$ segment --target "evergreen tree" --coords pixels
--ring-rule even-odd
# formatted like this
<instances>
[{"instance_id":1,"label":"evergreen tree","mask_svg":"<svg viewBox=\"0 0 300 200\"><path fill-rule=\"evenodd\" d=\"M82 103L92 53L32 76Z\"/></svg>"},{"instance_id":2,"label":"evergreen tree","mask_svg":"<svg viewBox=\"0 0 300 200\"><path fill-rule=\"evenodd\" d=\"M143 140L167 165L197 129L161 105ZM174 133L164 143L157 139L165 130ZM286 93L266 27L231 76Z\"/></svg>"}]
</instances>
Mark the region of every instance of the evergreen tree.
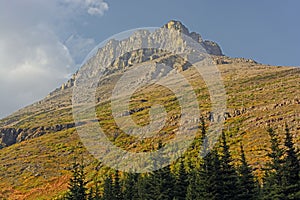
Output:
<instances>
[{"instance_id":1,"label":"evergreen tree","mask_svg":"<svg viewBox=\"0 0 300 200\"><path fill-rule=\"evenodd\" d=\"M95 182L95 185L91 187L87 196L87 200L101 200L100 192L99 189L100 189L99 187L99 183L97 182Z\"/></svg>"},{"instance_id":2,"label":"evergreen tree","mask_svg":"<svg viewBox=\"0 0 300 200\"><path fill-rule=\"evenodd\" d=\"M139 188L139 198L145 200L150 199L165 200L169 200L167 199L173 200L174 192L174 185L175 179L173 175L170 170L170 166L167 166L163 168L161 168L166 158L165 159L164 155L159 154L159 155L153 158L152 159L154 169L159 169L155 171L154 171L146 176L141 180L140 181L141 186ZM160 140L156 149L160 149L164 146Z\"/></svg>"},{"instance_id":3,"label":"evergreen tree","mask_svg":"<svg viewBox=\"0 0 300 200\"><path fill-rule=\"evenodd\" d=\"M197 199L198 195L197 188L198 190L197 182L198 178L198 174L196 170L195 169L193 170L189 173L188 185L187 189L186 200L192 200Z\"/></svg>"},{"instance_id":4,"label":"evergreen tree","mask_svg":"<svg viewBox=\"0 0 300 200\"><path fill-rule=\"evenodd\" d=\"M232 164L232 159L229 151L229 147L227 143L225 134L226 133L222 132L221 139L222 155L220 160L221 162L221 170L222 184L223 184L221 193L222 195L221 199L232 199L230 200L238 199L239 192L238 177L235 169L233 165Z\"/></svg>"},{"instance_id":5,"label":"evergreen tree","mask_svg":"<svg viewBox=\"0 0 300 200\"><path fill-rule=\"evenodd\" d=\"M189 200L193 200L195 199L200 200L204 200L208 199L213 200L222 199L222 186L223 188L221 173L221 165L219 157L216 151L214 150L210 152L204 157L203 163L199 171L193 170L189 177L189 183L187 191L187 195L186 199Z\"/></svg>"},{"instance_id":6,"label":"evergreen tree","mask_svg":"<svg viewBox=\"0 0 300 200\"><path fill-rule=\"evenodd\" d=\"M119 172L120 171L116 170L114 176L115 174L114 179L113 189L114 199L117 200L122 200L123 198L122 190L119 176Z\"/></svg>"},{"instance_id":7,"label":"evergreen tree","mask_svg":"<svg viewBox=\"0 0 300 200\"><path fill-rule=\"evenodd\" d=\"M105 179L103 188L104 192L103 190L103 195L102 200L115 200L114 194L113 191L113 180L111 175L109 176Z\"/></svg>"},{"instance_id":8,"label":"evergreen tree","mask_svg":"<svg viewBox=\"0 0 300 200\"><path fill-rule=\"evenodd\" d=\"M138 192L138 199L141 200L151 200L153 197L153 193L151 189L152 187L151 182L151 178L149 174L144 174L144 177L143 175L139 175L138 178L137 186Z\"/></svg>"},{"instance_id":9,"label":"evergreen tree","mask_svg":"<svg viewBox=\"0 0 300 200\"><path fill-rule=\"evenodd\" d=\"M200 180L198 183L202 189L203 187L204 189L205 190L201 189L200 192L200 198L203 199L223 199L224 195L223 187L223 178L221 161L218 154L216 150L213 150L205 157L203 165L203 171L200 171Z\"/></svg>"},{"instance_id":10,"label":"evergreen tree","mask_svg":"<svg viewBox=\"0 0 300 200\"><path fill-rule=\"evenodd\" d=\"M186 198L187 189L188 183L188 175L186 171L184 166L184 162L182 158L180 160L179 167L178 176L176 177L174 189L174 198L176 198L176 200L185 200Z\"/></svg>"},{"instance_id":11,"label":"evergreen tree","mask_svg":"<svg viewBox=\"0 0 300 200\"><path fill-rule=\"evenodd\" d=\"M284 160L283 169L283 179L284 189L283 193L287 199L300 199L300 195L299 190L300 192L300 183L299 178L300 168L299 159L298 159L296 150L294 146L293 140L288 128L286 125L285 132L285 140L284 144L286 148L286 156Z\"/></svg>"},{"instance_id":12,"label":"evergreen tree","mask_svg":"<svg viewBox=\"0 0 300 200\"><path fill-rule=\"evenodd\" d=\"M241 164L239 168L239 177L240 193L239 197L240 199L255 200L258 198L258 186L255 181L252 169L251 168L248 164L246 160L245 154L242 144L241 147Z\"/></svg>"},{"instance_id":13,"label":"evergreen tree","mask_svg":"<svg viewBox=\"0 0 300 200\"><path fill-rule=\"evenodd\" d=\"M207 154L209 150L208 137L206 131L205 122L203 117L200 118L201 128L201 138L202 144L200 154L201 157L207 156L205 155Z\"/></svg>"},{"instance_id":14,"label":"evergreen tree","mask_svg":"<svg viewBox=\"0 0 300 200\"><path fill-rule=\"evenodd\" d=\"M87 196L86 191L86 185L85 178L84 167L83 163L80 164L76 162L76 159L74 163L73 162L72 173L73 174L72 176L69 183L69 191L66 197L67 200L82 200L86 199Z\"/></svg>"},{"instance_id":15,"label":"evergreen tree","mask_svg":"<svg viewBox=\"0 0 300 200\"><path fill-rule=\"evenodd\" d=\"M282 185L283 177L283 158L284 152L280 147L280 145L276 134L272 128L268 128L268 132L270 137L271 147L271 151L272 152L268 153L268 157L272 160L268 163L267 162L267 167L265 170L265 174L263 188L263 197L264 199L277 200L286 199L285 195L283 193L283 183Z\"/></svg>"},{"instance_id":16,"label":"evergreen tree","mask_svg":"<svg viewBox=\"0 0 300 200\"><path fill-rule=\"evenodd\" d=\"M174 182L175 180L173 175L170 171L170 167L168 166L167 166L156 171L150 175L148 181L148 185L150 185L149 192L149 197L150 199L163 200L173 200L174 192Z\"/></svg>"},{"instance_id":17,"label":"evergreen tree","mask_svg":"<svg viewBox=\"0 0 300 200\"><path fill-rule=\"evenodd\" d=\"M139 175L135 173L128 173L124 181L124 193L123 191L124 200L135 200L139 199L138 196L138 185L137 187Z\"/></svg>"}]
</instances>

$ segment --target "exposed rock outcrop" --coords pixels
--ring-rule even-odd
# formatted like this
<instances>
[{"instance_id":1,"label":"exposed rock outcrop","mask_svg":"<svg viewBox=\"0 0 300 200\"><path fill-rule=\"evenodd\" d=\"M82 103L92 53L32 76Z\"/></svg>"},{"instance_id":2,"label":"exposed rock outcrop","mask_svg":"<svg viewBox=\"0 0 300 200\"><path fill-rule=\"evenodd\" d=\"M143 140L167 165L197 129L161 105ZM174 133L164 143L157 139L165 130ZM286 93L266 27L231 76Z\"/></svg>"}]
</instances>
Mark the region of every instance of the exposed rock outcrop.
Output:
<instances>
[{"instance_id":1,"label":"exposed rock outcrop","mask_svg":"<svg viewBox=\"0 0 300 200\"><path fill-rule=\"evenodd\" d=\"M3 146L9 146L16 143L16 140L18 136L22 131L22 129L6 128L8 129L1 129L0 132L0 144Z\"/></svg>"},{"instance_id":2,"label":"exposed rock outcrop","mask_svg":"<svg viewBox=\"0 0 300 200\"><path fill-rule=\"evenodd\" d=\"M0 145L3 147L9 146L23 141L41 136L47 133L56 132L64 130L75 127L75 123L69 123L67 124L60 124L48 127L41 126L28 129L5 128L0 128Z\"/></svg>"},{"instance_id":3,"label":"exposed rock outcrop","mask_svg":"<svg viewBox=\"0 0 300 200\"><path fill-rule=\"evenodd\" d=\"M136 44L144 44L145 42L150 44L154 41L166 41L162 34L156 33L158 34L152 34L146 30L139 30L127 39L120 41L113 39L107 42L105 46L98 50L96 54L93 59L87 62L87 66L91 63L99 65L105 63L105 60L114 60L114 62L109 64L111 67L105 69L105 73L108 74L115 72L115 71L124 69L133 65L134 64L156 59L165 55L168 52L164 52L158 49L141 49L134 51L125 51L122 56L114 59L109 59L114 57L117 52L122 52L126 46L133 46ZM219 45L212 41L207 40L203 41L201 35L195 32L191 32L179 21L172 20L166 24L162 27L176 32L177 31L186 35L190 37L197 42L201 44L205 51L209 54L216 56L223 56L222 51ZM67 82L61 85L61 87L50 93L49 97L59 91L65 90L72 87L76 84L76 78L77 74L75 73ZM172 42L177 43L184 43L181 38L173 38ZM91 76L98 73L91 70Z\"/></svg>"},{"instance_id":4,"label":"exposed rock outcrop","mask_svg":"<svg viewBox=\"0 0 300 200\"><path fill-rule=\"evenodd\" d=\"M251 59L241 58L232 58L225 56L216 56L218 57L214 57L215 64L219 64L217 65L224 64L231 64L236 63L234 64L243 63L247 63L258 64L255 60Z\"/></svg>"},{"instance_id":5,"label":"exposed rock outcrop","mask_svg":"<svg viewBox=\"0 0 300 200\"><path fill-rule=\"evenodd\" d=\"M164 28L176 30L190 37L201 44L209 54L213 55L222 56L222 51L219 45L215 42L206 40L204 42L203 40L200 34L199 34L195 32L189 32L188 28L185 27L181 22L173 20L172 20L163 26L163 28Z\"/></svg>"}]
</instances>

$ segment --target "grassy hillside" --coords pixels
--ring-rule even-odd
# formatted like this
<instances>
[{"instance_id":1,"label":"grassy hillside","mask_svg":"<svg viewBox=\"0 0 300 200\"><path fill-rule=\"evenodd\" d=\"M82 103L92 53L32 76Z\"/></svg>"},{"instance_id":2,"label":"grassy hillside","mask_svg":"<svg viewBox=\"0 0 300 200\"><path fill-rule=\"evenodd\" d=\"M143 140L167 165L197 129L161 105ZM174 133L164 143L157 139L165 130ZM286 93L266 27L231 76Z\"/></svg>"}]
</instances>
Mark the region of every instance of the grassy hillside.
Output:
<instances>
[{"instance_id":1,"label":"grassy hillside","mask_svg":"<svg viewBox=\"0 0 300 200\"><path fill-rule=\"evenodd\" d=\"M0 198L17 199L50 199L64 192L67 188L67 183L70 175L69 171L73 158L83 152L88 172L87 178L91 179L98 174L104 174L108 169L104 166L99 166L99 162L90 155L80 144L80 140L73 125L71 100L72 88L68 88L53 93L43 100L25 108L0 121L0 128L31 129L32 136L16 144L0 149ZM282 138L285 122L289 125L296 144L300 145L300 98L299 94L300 88L300 68L267 66L241 59L231 59L223 57L217 57L218 60L226 60L225 64L219 64L218 67L221 72L225 86L228 100L227 104L228 114L225 125L226 134L228 135L233 157L237 158L239 151L239 145L242 141L250 164L255 167L257 175L261 175L261 169L266 161L266 153L269 147L269 140L266 130L267 126L272 126ZM108 76L103 79L97 93L101 99L97 107L98 118L105 132L115 144L131 151L145 151L150 149L153 144L162 138L164 143L171 138L178 125L178 121L175 116L179 115L178 103L171 91L156 85L149 86L135 93L131 100L130 109L134 110L132 117L138 124L143 125L147 124L149 120L148 112L151 105L158 103L163 104L168 112L167 126L161 131L159 137L141 142L136 142L130 137L120 131L113 120L108 99L113 86L112 82L122 75L121 71ZM196 93L203 116L207 118L210 107L209 95L203 80L193 69L189 68L182 73L188 78Z\"/></svg>"}]
</instances>

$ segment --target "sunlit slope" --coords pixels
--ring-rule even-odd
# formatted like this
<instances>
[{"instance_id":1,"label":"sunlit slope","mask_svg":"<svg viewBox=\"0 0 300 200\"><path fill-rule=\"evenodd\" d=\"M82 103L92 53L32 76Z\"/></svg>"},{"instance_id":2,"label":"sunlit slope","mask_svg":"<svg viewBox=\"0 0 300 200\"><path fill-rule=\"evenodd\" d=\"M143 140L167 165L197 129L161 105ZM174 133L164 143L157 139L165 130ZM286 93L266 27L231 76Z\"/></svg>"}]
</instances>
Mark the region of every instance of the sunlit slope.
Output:
<instances>
[{"instance_id":1,"label":"sunlit slope","mask_svg":"<svg viewBox=\"0 0 300 200\"><path fill-rule=\"evenodd\" d=\"M1 161L0 168L0 196L16 199L28 198L35 199L43 194L43 199L48 199L66 190L69 173L68 171L74 156L80 152L77 147L80 140L75 130L72 115L72 87L56 91L43 100L25 108L0 121L1 129L25 130L23 137L18 136L16 143L0 150L0 157ZM227 108L225 130L228 135L232 153L235 159L239 152L238 147L242 141L250 164L256 168L258 175L266 160L266 151L269 146L269 139L265 129L269 126L274 127L282 139L284 132L284 125L288 123L297 145L300 141L300 72L299 68L266 66L242 59L232 59L226 58L226 64L217 64L222 75L227 94ZM130 108L133 120L140 125L147 125L149 118L149 108L154 104L159 103L165 106L168 113L168 126L163 129L160 135L153 139L147 139L142 142L136 141L119 130L112 118L109 99L114 85L110 84L122 76L122 72L115 72L102 79L97 92L99 100L97 108L98 119L109 139L116 145L131 151L144 151L151 150L153 144L162 138L164 143L168 141L178 126L177 117L181 114L176 98L171 91L156 85L146 87L135 93L131 100ZM209 122L210 101L208 91L201 77L192 67L182 72L190 82L197 96L202 115L206 118L207 125ZM105 168L97 166L98 162L82 148L89 171L88 178L92 179L97 169L101 168L99 173L104 172ZM89 122L81 125L88 128ZM222 60L226 57L218 57L215 59Z\"/></svg>"}]
</instances>

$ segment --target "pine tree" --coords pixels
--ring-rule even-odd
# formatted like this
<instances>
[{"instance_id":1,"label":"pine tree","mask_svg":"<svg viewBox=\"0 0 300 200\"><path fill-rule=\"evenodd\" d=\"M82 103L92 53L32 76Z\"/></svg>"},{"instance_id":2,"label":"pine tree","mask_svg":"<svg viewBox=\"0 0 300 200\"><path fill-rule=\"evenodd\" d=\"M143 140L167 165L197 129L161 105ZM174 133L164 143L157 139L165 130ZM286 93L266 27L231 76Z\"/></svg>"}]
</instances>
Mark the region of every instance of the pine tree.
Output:
<instances>
[{"instance_id":1,"label":"pine tree","mask_svg":"<svg viewBox=\"0 0 300 200\"><path fill-rule=\"evenodd\" d=\"M139 174L133 173L129 172L131 173L128 173L124 181L124 190L123 194L124 200L135 200L139 199L138 196L138 188L137 183L138 185Z\"/></svg>"},{"instance_id":2,"label":"pine tree","mask_svg":"<svg viewBox=\"0 0 300 200\"><path fill-rule=\"evenodd\" d=\"M221 195L222 193L222 199L232 199L230 200L238 199L239 186L238 183L238 177L235 169L233 165L232 164L232 159L229 151L229 147L227 144L226 137L224 132L222 132L221 139L222 155L220 160L221 162L221 169L222 185L223 183Z\"/></svg>"},{"instance_id":3,"label":"pine tree","mask_svg":"<svg viewBox=\"0 0 300 200\"><path fill-rule=\"evenodd\" d=\"M122 200L123 198L122 190L119 176L119 172L117 169L114 174L114 180L113 189L114 199L117 200Z\"/></svg>"},{"instance_id":4,"label":"pine tree","mask_svg":"<svg viewBox=\"0 0 300 200\"><path fill-rule=\"evenodd\" d=\"M189 173L188 184L186 198L186 200L191 200L198 199L198 194L197 190L198 188L197 184L198 176L197 178L198 174L197 171L194 169Z\"/></svg>"},{"instance_id":5,"label":"pine tree","mask_svg":"<svg viewBox=\"0 0 300 200\"><path fill-rule=\"evenodd\" d=\"M84 167L83 163L80 164L76 162L76 159L73 164L72 171L72 176L69 183L69 191L66 197L67 200L83 200L87 198L86 189L85 175L84 171Z\"/></svg>"},{"instance_id":6,"label":"pine tree","mask_svg":"<svg viewBox=\"0 0 300 200\"><path fill-rule=\"evenodd\" d=\"M99 187L99 183L96 181L94 186L90 188L89 192L87 196L87 200L101 200L100 192L99 189L100 189Z\"/></svg>"},{"instance_id":7,"label":"pine tree","mask_svg":"<svg viewBox=\"0 0 300 200\"><path fill-rule=\"evenodd\" d=\"M240 148L241 150L241 164L239 168L239 177L240 193L239 197L240 199L255 200L258 198L258 186L255 181L252 169L251 168L248 164L246 160L245 154L242 144Z\"/></svg>"},{"instance_id":8,"label":"pine tree","mask_svg":"<svg viewBox=\"0 0 300 200\"><path fill-rule=\"evenodd\" d=\"M203 157L207 154L209 150L208 137L207 133L206 132L205 122L203 117L200 118L201 128L201 139L202 145L200 153L200 156Z\"/></svg>"},{"instance_id":9,"label":"pine tree","mask_svg":"<svg viewBox=\"0 0 300 200\"><path fill-rule=\"evenodd\" d=\"M192 171L189 176L189 183L187 191L187 195L186 199L189 200L193 200L195 199L200 200L204 200L208 199L213 200L221 199L223 198L222 189L223 185L222 182L221 165L219 157L216 151L212 150L211 152L207 153L207 154L204 158L203 163L199 171L195 170Z\"/></svg>"},{"instance_id":10,"label":"pine tree","mask_svg":"<svg viewBox=\"0 0 300 200\"><path fill-rule=\"evenodd\" d=\"M264 199L277 200L285 199L286 198L283 192L283 156L284 154L283 149L280 148L280 145L276 134L272 128L268 128L268 132L270 137L271 147L271 151L272 152L268 153L268 157L272 160L268 163L267 162L267 167L265 170L265 174L263 188L263 197Z\"/></svg>"},{"instance_id":11,"label":"pine tree","mask_svg":"<svg viewBox=\"0 0 300 200\"><path fill-rule=\"evenodd\" d=\"M213 150L205 157L203 165L203 171L200 171L200 180L198 183L202 189L203 187L204 189L205 190L201 189L200 191L200 195L201 199L222 199L224 196L223 187L223 178L221 161L218 154L216 150Z\"/></svg>"},{"instance_id":12,"label":"pine tree","mask_svg":"<svg viewBox=\"0 0 300 200\"><path fill-rule=\"evenodd\" d=\"M182 158L180 160L179 167L178 176L176 177L174 189L174 198L177 200L185 200L186 198L187 189L188 183L188 174L187 174L184 166L184 162Z\"/></svg>"},{"instance_id":13,"label":"pine tree","mask_svg":"<svg viewBox=\"0 0 300 200\"><path fill-rule=\"evenodd\" d=\"M139 187L139 198L145 200L150 199L165 200L169 200L167 199L173 200L174 192L173 193L175 179L173 175L170 170L170 166L167 166L163 168L161 168L166 158L162 155L160 154L159 156L152 158L154 169L159 169L155 171L154 171L143 178L143 180L140 180L141 187ZM164 146L160 140L156 149L160 149Z\"/></svg>"},{"instance_id":14,"label":"pine tree","mask_svg":"<svg viewBox=\"0 0 300 200\"><path fill-rule=\"evenodd\" d=\"M143 200L151 200L153 195L153 193L151 189L152 185L151 184L151 178L149 174L142 174L144 175L139 175L138 178L137 186L138 192L138 198L136 199Z\"/></svg>"},{"instance_id":15,"label":"pine tree","mask_svg":"<svg viewBox=\"0 0 300 200\"><path fill-rule=\"evenodd\" d=\"M105 180L104 182L103 191L104 189L103 194L102 200L115 200L115 198L113 192L113 180L110 174Z\"/></svg>"},{"instance_id":16,"label":"pine tree","mask_svg":"<svg viewBox=\"0 0 300 200\"><path fill-rule=\"evenodd\" d=\"M286 156L284 160L283 169L283 178L284 190L283 192L287 199L300 199L299 193L300 189L300 182L299 178L300 168L299 159L298 159L296 150L294 146L293 139L289 131L289 129L286 125L285 132L285 140L284 144L286 148Z\"/></svg>"},{"instance_id":17,"label":"pine tree","mask_svg":"<svg viewBox=\"0 0 300 200\"><path fill-rule=\"evenodd\" d=\"M175 180L173 175L170 171L170 167L168 166L163 168L162 168L152 173L147 180L148 182L147 184L150 186L148 192L148 199L165 200L173 200L174 192L173 194L174 188L174 182Z\"/></svg>"}]
</instances>

